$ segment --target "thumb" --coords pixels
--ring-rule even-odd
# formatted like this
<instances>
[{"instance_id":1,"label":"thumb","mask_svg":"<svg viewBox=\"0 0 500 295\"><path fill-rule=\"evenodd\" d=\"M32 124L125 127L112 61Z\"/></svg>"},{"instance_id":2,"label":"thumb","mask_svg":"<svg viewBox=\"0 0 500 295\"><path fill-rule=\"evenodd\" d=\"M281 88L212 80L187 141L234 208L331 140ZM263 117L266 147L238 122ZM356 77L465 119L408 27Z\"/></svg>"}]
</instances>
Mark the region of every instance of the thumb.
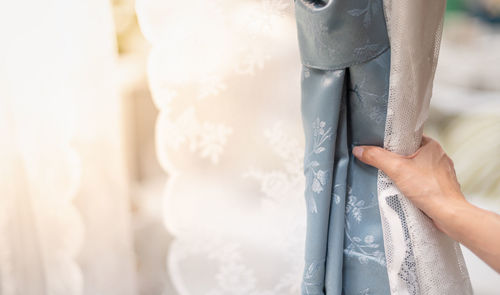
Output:
<instances>
[{"instance_id":1,"label":"thumb","mask_svg":"<svg viewBox=\"0 0 500 295\"><path fill-rule=\"evenodd\" d=\"M402 164L404 164L407 160L402 156L396 153L391 152L383 148L376 146L357 146L353 148L353 154L361 161L367 164L375 167L381 170L385 173L391 178L394 178L400 169Z\"/></svg>"}]
</instances>

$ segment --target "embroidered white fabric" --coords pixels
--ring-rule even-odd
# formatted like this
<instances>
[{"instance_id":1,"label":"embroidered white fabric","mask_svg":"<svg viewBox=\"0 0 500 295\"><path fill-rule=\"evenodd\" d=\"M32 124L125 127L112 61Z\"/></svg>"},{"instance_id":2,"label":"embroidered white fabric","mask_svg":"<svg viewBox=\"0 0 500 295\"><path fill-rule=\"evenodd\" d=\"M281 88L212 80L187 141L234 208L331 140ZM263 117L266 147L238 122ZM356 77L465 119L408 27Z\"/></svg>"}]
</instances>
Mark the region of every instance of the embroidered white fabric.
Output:
<instances>
[{"instance_id":1,"label":"embroidered white fabric","mask_svg":"<svg viewBox=\"0 0 500 295\"><path fill-rule=\"evenodd\" d=\"M166 184L163 215L167 229L175 238L170 246L167 265L170 278L178 295L287 295L298 294L304 265L305 215L303 161L304 138L300 119L300 74L301 69L291 0L220 0L214 1L194 0L188 5L180 1L137 0L136 9L141 30L152 46L148 64L148 79L154 101L159 110L156 142L158 159L169 177Z\"/></svg>"},{"instance_id":2,"label":"embroidered white fabric","mask_svg":"<svg viewBox=\"0 0 500 295\"><path fill-rule=\"evenodd\" d=\"M419 1L405 0L384 0L384 9L387 20L391 50L391 65L388 110L384 142L384 148L405 155L411 154L419 147L424 123L428 115L428 109L432 91L433 80L438 58L446 0L423 0ZM383 230L388 272L392 294L472 294L472 289L461 251L458 244L436 229L430 219L408 201L386 175L379 171L378 182L378 194Z\"/></svg>"}]
</instances>

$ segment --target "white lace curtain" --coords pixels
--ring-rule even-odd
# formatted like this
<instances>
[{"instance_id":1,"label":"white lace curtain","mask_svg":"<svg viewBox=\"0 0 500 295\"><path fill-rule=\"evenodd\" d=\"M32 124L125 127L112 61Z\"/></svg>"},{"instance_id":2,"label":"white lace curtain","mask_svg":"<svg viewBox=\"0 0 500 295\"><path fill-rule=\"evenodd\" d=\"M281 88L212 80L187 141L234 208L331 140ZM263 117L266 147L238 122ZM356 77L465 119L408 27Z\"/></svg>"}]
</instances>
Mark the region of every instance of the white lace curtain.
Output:
<instances>
[{"instance_id":1,"label":"white lace curtain","mask_svg":"<svg viewBox=\"0 0 500 295\"><path fill-rule=\"evenodd\" d=\"M149 83L155 103L160 111L156 127L157 155L169 178L164 193L164 217L167 228L175 237L169 252L168 269L175 288L180 295L299 294L303 266L305 223L304 182L302 168L304 138L300 118L300 61L298 52L292 1L278 0L250 1L217 1L195 0L187 4L179 1L137 0L136 7L140 26L143 33L152 46L148 64Z\"/></svg>"}]
</instances>

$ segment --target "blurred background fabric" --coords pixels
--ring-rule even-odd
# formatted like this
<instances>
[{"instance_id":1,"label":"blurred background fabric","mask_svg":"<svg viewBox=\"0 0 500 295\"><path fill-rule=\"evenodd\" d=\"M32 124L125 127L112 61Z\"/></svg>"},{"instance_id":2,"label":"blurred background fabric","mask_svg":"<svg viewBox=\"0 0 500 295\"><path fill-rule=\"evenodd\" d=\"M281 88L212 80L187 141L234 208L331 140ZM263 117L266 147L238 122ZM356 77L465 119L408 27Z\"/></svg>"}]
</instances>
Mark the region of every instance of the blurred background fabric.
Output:
<instances>
[{"instance_id":1,"label":"blurred background fabric","mask_svg":"<svg viewBox=\"0 0 500 295\"><path fill-rule=\"evenodd\" d=\"M303 140L300 118L300 65L291 0L194 1L189 2L149 0L77 1L21 1L1 2L0 96L0 294L155 294L190 295L261 294L272 295L297 294L302 270L305 208L301 167ZM474 204L500 213L500 37L498 0L449 0L429 117L424 132L438 140L453 160L465 195ZM500 276L463 248L475 294L498 294Z\"/></svg>"},{"instance_id":2,"label":"blurred background fabric","mask_svg":"<svg viewBox=\"0 0 500 295\"><path fill-rule=\"evenodd\" d=\"M125 153L122 104L115 81L117 60L115 32L110 3L103 1L17 1L8 3L2 2L0 11L2 39L0 63L0 168L0 291L1 295L18 294L136 294L135 266L130 219L130 202L125 165Z\"/></svg>"}]
</instances>

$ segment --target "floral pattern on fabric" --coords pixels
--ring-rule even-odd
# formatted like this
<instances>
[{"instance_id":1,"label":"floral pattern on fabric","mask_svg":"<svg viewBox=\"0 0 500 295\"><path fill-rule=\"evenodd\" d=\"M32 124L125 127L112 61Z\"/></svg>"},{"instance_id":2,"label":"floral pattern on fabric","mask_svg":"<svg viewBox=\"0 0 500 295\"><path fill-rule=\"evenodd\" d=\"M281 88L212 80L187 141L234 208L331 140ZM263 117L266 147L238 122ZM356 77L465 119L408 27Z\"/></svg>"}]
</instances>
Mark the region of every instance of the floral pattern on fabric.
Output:
<instances>
[{"instance_id":1,"label":"floral pattern on fabric","mask_svg":"<svg viewBox=\"0 0 500 295\"><path fill-rule=\"evenodd\" d=\"M306 180L305 197L307 206L308 222L306 241L306 252L301 294L306 295L376 294L381 295L389 294L385 252L379 214L377 190L377 169L366 166L354 158L351 151L352 145L361 143L381 145L383 134L387 95L389 50L382 55L369 63L342 70L319 70L303 66L302 77L302 112L306 138L306 146L304 164ZM359 278L370 277L367 281Z\"/></svg>"},{"instance_id":2,"label":"floral pattern on fabric","mask_svg":"<svg viewBox=\"0 0 500 295\"><path fill-rule=\"evenodd\" d=\"M351 222L361 223L363 219L363 210L372 209L378 210L375 194L371 194L371 202L367 205L364 199L358 199L358 197L352 194L352 189L349 185L347 199L345 221L346 228L345 232L347 239L344 253L349 256L357 256L360 264L366 264L370 261L373 261L383 266L386 266L385 256L382 245L376 242L375 239L374 234L368 234L363 237L357 236L351 234Z\"/></svg>"},{"instance_id":3,"label":"floral pattern on fabric","mask_svg":"<svg viewBox=\"0 0 500 295\"><path fill-rule=\"evenodd\" d=\"M310 212L314 213L318 213L317 207L317 203L315 199L315 195L323 192L327 177L329 176L327 171L323 169L320 169L320 163L317 159L312 159L312 157L326 151L325 141L331 137L332 133L331 127L326 126L326 122L317 117L313 124L313 133L314 141L312 150L306 155L306 159L310 159L306 166L309 170L309 173L313 173L313 177L311 185L311 190L314 194L309 197L309 208Z\"/></svg>"},{"instance_id":4,"label":"floral pattern on fabric","mask_svg":"<svg viewBox=\"0 0 500 295\"><path fill-rule=\"evenodd\" d=\"M380 13L380 10L377 2L372 0L368 0L365 7L363 8L359 8L351 9L347 11L349 15L356 17L362 17L363 19L363 24L366 28L367 27L372 23L372 19L374 18L376 14Z\"/></svg>"}]
</instances>

